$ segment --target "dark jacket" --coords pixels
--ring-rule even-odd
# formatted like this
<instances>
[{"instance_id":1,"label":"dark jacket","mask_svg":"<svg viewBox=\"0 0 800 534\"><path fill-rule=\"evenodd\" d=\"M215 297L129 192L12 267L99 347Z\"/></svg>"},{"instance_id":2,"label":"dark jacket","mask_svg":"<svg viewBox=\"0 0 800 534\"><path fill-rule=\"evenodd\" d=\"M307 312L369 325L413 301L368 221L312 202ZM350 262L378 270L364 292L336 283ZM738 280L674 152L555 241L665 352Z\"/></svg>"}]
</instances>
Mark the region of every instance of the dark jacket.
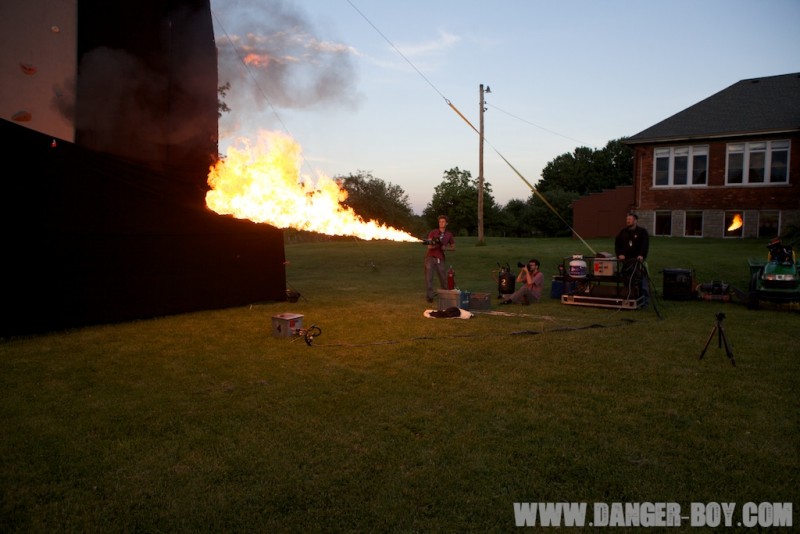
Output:
<instances>
[{"instance_id":1,"label":"dark jacket","mask_svg":"<svg viewBox=\"0 0 800 534\"><path fill-rule=\"evenodd\" d=\"M618 234L615 240L615 252L617 256L623 255L626 260L632 260L641 255L646 260L649 250L649 235L646 229L639 226L631 229L626 226Z\"/></svg>"}]
</instances>

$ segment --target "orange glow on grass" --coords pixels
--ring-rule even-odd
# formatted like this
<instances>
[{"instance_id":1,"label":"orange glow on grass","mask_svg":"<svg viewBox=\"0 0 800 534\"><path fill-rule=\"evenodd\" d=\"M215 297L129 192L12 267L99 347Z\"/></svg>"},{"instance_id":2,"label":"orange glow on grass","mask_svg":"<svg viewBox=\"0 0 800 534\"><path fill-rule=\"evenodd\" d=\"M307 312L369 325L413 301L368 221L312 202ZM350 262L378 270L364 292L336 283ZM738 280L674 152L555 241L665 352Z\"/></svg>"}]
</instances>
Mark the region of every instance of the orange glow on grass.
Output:
<instances>
[{"instance_id":1,"label":"orange glow on grass","mask_svg":"<svg viewBox=\"0 0 800 534\"><path fill-rule=\"evenodd\" d=\"M352 236L367 240L388 240L410 242L419 242L419 238L373 220L365 221L350 208L340 204L347 198L347 192L328 176L320 175L314 185L300 175L301 148L293 139L280 133L262 131L254 147L248 140L240 140L240 146L230 147L226 158L219 161L210 169L208 180L211 189L206 195L207 206L216 213L268 224L284 229L290 228L340 236Z\"/></svg>"}]
</instances>

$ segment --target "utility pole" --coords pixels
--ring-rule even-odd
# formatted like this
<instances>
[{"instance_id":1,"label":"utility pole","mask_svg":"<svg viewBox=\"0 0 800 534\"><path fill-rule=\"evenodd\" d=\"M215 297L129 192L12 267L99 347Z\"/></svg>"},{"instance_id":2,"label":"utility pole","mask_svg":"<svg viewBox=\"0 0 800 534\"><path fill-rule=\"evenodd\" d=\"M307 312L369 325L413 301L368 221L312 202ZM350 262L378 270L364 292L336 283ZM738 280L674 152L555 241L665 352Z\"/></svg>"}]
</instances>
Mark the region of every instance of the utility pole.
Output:
<instances>
[{"instance_id":1,"label":"utility pole","mask_svg":"<svg viewBox=\"0 0 800 534\"><path fill-rule=\"evenodd\" d=\"M480 96L479 113L479 174L478 197L478 245L484 245L484 219L483 215L484 211L484 177L483 170L484 148L484 113L486 109L484 99L485 93L491 93L489 85L484 89L484 84L480 84L479 89Z\"/></svg>"}]
</instances>

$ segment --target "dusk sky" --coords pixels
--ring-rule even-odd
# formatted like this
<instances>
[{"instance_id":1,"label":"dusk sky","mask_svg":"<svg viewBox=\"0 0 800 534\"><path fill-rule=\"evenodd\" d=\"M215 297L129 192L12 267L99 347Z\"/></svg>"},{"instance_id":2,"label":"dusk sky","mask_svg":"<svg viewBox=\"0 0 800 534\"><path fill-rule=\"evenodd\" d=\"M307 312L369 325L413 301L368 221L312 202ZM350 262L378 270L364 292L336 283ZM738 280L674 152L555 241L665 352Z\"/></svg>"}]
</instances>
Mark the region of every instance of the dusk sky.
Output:
<instances>
[{"instance_id":1,"label":"dusk sky","mask_svg":"<svg viewBox=\"0 0 800 534\"><path fill-rule=\"evenodd\" d=\"M744 79L800 72L800 0L673 0L659 3L642 0L499 0L493 3L468 0L407 0L399 3L380 0L211 0L219 55L220 83L232 83L226 101L232 110L220 122L220 151L240 137L254 140L259 129L286 132L303 147L304 174L335 176L363 171L404 189L415 212L421 213L448 169L459 167L478 179L478 134L448 105L448 101L478 128L480 83L492 89L486 94L484 175L498 204L530 196L530 189L499 156L503 156L534 185L549 161L580 146L601 149L611 140L635 134Z\"/></svg>"}]
</instances>

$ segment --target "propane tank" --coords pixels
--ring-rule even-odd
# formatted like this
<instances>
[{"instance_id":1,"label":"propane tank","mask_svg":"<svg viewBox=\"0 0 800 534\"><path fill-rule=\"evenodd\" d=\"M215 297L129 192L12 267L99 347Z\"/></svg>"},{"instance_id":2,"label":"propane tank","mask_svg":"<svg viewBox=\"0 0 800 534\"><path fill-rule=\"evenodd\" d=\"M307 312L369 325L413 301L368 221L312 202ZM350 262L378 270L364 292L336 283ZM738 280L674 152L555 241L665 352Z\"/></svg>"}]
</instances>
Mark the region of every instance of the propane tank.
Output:
<instances>
[{"instance_id":1,"label":"propane tank","mask_svg":"<svg viewBox=\"0 0 800 534\"><path fill-rule=\"evenodd\" d=\"M498 278L498 291L500 296L514 293L516 280L514 275L511 271L509 266L500 266L498 262L500 268Z\"/></svg>"},{"instance_id":2,"label":"propane tank","mask_svg":"<svg viewBox=\"0 0 800 534\"><path fill-rule=\"evenodd\" d=\"M572 278L586 278L586 269L587 265L582 256L580 255L574 255L569 263L569 276Z\"/></svg>"},{"instance_id":3,"label":"propane tank","mask_svg":"<svg viewBox=\"0 0 800 534\"><path fill-rule=\"evenodd\" d=\"M451 265L449 269L447 272L447 284L448 290L454 290L455 288L455 274L454 270L452 266Z\"/></svg>"}]
</instances>

